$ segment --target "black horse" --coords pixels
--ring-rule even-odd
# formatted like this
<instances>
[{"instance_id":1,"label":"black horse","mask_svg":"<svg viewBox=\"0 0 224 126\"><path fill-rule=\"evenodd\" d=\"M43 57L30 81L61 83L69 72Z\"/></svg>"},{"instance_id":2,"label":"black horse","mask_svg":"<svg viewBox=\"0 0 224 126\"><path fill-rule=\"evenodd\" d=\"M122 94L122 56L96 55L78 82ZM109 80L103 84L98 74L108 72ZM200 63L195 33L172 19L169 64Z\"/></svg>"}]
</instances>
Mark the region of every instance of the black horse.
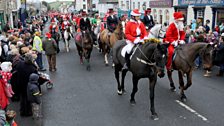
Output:
<instances>
[{"instance_id":1,"label":"black horse","mask_svg":"<svg viewBox=\"0 0 224 126\"><path fill-rule=\"evenodd\" d=\"M93 40L91 35L89 31L87 30L85 31L83 31L80 33L75 34L75 41L79 56L80 56L80 63L83 64L83 56L84 56L87 62L87 70L90 71L90 59L91 53L93 49ZM80 39L77 38L81 37L80 38Z\"/></svg>"},{"instance_id":2,"label":"black horse","mask_svg":"<svg viewBox=\"0 0 224 126\"><path fill-rule=\"evenodd\" d=\"M165 74L164 71L166 63L167 55L167 49L168 45L166 44L152 43L149 42L142 45L137 45L134 49L132 57L130 61L130 67L129 71L131 71L133 75L132 79L133 83L133 90L132 90L130 102L135 105L135 94L138 90L138 83L139 79L144 78L148 78L150 82L149 84L150 88L150 98L151 108L150 108L152 115L152 119L156 120L158 117L154 107L154 91L157 80L157 73L159 77L164 77ZM113 48L113 61L115 65L115 77L117 81L118 87L118 94L121 95L125 92L124 85L124 81L126 74L128 70L122 70L122 68L125 62L125 58L121 56L121 52L126 43L124 40L121 40L117 42L116 43ZM119 72L122 71L122 76L121 85L120 83L119 76Z\"/></svg>"}]
</instances>

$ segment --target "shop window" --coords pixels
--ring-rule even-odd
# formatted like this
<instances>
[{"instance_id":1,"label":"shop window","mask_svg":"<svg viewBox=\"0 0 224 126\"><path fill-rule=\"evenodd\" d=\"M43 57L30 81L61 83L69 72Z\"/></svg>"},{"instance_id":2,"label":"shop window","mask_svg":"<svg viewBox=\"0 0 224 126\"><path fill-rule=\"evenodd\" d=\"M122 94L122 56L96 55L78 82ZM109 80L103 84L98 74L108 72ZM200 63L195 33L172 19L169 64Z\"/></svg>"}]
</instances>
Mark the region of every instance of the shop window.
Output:
<instances>
[{"instance_id":1,"label":"shop window","mask_svg":"<svg viewBox=\"0 0 224 126\"><path fill-rule=\"evenodd\" d=\"M83 9L86 9L86 5L84 3L83 5Z\"/></svg>"},{"instance_id":2,"label":"shop window","mask_svg":"<svg viewBox=\"0 0 224 126\"><path fill-rule=\"evenodd\" d=\"M155 8L153 11L153 17L155 21L156 23L157 21L157 12Z\"/></svg>"},{"instance_id":3,"label":"shop window","mask_svg":"<svg viewBox=\"0 0 224 126\"><path fill-rule=\"evenodd\" d=\"M138 2L138 8L140 11L140 2Z\"/></svg>"},{"instance_id":4,"label":"shop window","mask_svg":"<svg viewBox=\"0 0 224 126\"><path fill-rule=\"evenodd\" d=\"M126 9L129 10L129 1L126 1Z\"/></svg>"},{"instance_id":5,"label":"shop window","mask_svg":"<svg viewBox=\"0 0 224 126\"><path fill-rule=\"evenodd\" d=\"M217 20L216 24L219 25L221 25L222 22L223 24L224 20L224 10L217 10Z\"/></svg>"},{"instance_id":6,"label":"shop window","mask_svg":"<svg viewBox=\"0 0 224 126\"><path fill-rule=\"evenodd\" d=\"M162 18L163 20L162 10L159 10L159 22L161 25L163 21Z\"/></svg>"},{"instance_id":7,"label":"shop window","mask_svg":"<svg viewBox=\"0 0 224 126\"><path fill-rule=\"evenodd\" d=\"M169 23L170 17L169 11L167 10L165 10L165 15L164 13L165 17L165 21L168 23Z\"/></svg>"},{"instance_id":8,"label":"shop window","mask_svg":"<svg viewBox=\"0 0 224 126\"><path fill-rule=\"evenodd\" d=\"M133 2L133 9L135 9L135 2Z\"/></svg>"}]
</instances>

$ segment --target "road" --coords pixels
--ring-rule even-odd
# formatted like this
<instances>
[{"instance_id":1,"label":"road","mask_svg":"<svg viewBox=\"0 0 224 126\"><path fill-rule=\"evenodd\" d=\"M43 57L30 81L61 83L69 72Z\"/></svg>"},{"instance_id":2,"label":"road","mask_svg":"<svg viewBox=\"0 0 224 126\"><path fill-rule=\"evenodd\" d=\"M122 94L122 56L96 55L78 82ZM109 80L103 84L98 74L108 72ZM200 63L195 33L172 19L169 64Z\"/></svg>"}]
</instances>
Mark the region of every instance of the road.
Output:
<instances>
[{"instance_id":1,"label":"road","mask_svg":"<svg viewBox=\"0 0 224 126\"><path fill-rule=\"evenodd\" d=\"M103 56L95 47L91 57L91 66L92 68L90 72L86 71L85 66L79 63L79 57L74 42L71 42L71 52L67 53L64 50L62 42L60 44L62 52L57 55L57 66L58 70L55 72L49 73L54 83L54 88L51 90L46 90L45 86L43 86L43 126L60 126L64 125L71 126L145 126L152 126L224 126L224 108L224 78L216 77L215 74L217 70L215 67L212 73L212 77L207 78L203 76L203 71L201 70L194 71L193 76L193 85L185 92L188 99L186 103L179 102L179 90L173 93L169 89L169 84L167 76L158 80L155 91L155 107L160 119L156 121L150 119L149 102L148 79L141 79L139 82L139 90L136 95L136 100L137 104L133 106L129 103L130 95L132 88L131 73L127 73L125 84L127 92L124 96L118 96L116 92L117 86L112 67L106 67L104 64ZM18 113L17 121L20 126L36 126L31 118L20 118ZM174 80L178 88L177 72L174 72ZM11 108L18 108L19 104L13 102ZM45 58L45 65L47 68L46 60Z\"/></svg>"},{"instance_id":2,"label":"road","mask_svg":"<svg viewBox=\"0 0 224 126\"><path fill-rule=\"evenodd\" d=\"M169 90L169 85L167 77L158 80L155 95L155 104L156 110L159 116L159 121L154 121L150 119L149 104L149 96L148 83L147 79L142 79L139 83L139 90L136 95L136 100L137 104L133 106L129 103L130 95L132 88L131 73L128 73L125 84L127 92L127 94L119 97L116 92L116 83L112 67L105 67L103 57L95 47L91 59L91 64L92 68L90 72L86 71L85 66L80 64L78 55L73 42L72 42L72 52L66 53L62 48L62 52L57 56L57 63L58 71L50 74L54 82L54 89L45 92L43 96L43 103L44 118L43 122L44 126L59 126L63 125L74 126L135 126L146 126L150 125L159 126L181 126L224 126L224 112L223 108L224 104L224 78L215 77L216 70L213 70L212 77L208 78L203 77L203 70L196 70L193 75L193 85L186 92L188 99L186 103L181 104L178 91L173 93ZM175 73L176 88L178 83L176 72Z\"/></svg>"}]
</instances>

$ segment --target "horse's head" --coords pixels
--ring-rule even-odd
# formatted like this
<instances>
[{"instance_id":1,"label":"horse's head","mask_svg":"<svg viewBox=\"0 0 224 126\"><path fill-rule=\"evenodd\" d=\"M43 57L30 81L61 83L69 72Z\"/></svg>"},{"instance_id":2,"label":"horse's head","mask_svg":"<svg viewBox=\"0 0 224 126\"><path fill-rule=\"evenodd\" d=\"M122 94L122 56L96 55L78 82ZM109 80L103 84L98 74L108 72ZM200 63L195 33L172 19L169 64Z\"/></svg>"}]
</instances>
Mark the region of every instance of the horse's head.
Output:
<instances>
[{"instance_id":1,"label":"horse's head","mask_svg":"<svg viewBox=\"0 0 224 126\"><path fill-rule=\"evenodd\" d=\"M87 60L90 56L91 50L92 52L93 44L93 40L89 31L90 30L84 30L86 31L82 31L82 43L84 55L84 56Z\"/></svg>"},{"instance_id":2,"label":"horse's head","mask_svg":"<svg viewBox=\"0 0 224 126\"><path fill-rule=\"evenodd\" d=\"M154 58L158 72L158 76L161 78L165 76L165 67L167 60L167 52L168 44L157 44L157 45L154 51Z\"/></svg>"},{"instance_id":3,"label":"horse's head","mask_svg":"<svg viewBox=\"0 0 224 126\"><path fill-rule=\"evenodd\" d=\"M212 69L211 68L213 64L212 60L213 62L213 46L211 44L207 44L204 48L201 49L199 54L202 59L203 68L206 70Z\"/></svg>"},{"instance_id":4,"label":"horse's head","mask_svg":"<svg viewBox=\"0 0 224 126\"><path fill-rule=\"evenodd\" d=\"M115 31L114 32L116 35L117 33L118 40L124 39L123 38L124 36L122 23L121 20L116 27Z\"/></svg>"}]
</instances>

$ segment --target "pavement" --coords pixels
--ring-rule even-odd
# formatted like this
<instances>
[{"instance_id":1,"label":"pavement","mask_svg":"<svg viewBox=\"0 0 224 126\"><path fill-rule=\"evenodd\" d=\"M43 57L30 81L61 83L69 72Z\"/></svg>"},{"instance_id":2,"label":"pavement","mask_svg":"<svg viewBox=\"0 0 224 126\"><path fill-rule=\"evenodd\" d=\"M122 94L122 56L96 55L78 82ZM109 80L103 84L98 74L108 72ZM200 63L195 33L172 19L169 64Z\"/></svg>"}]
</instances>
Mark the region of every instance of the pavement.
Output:
<instances>
[{"instance_id":1,"label":"pavement","mask_svg":"<svg viewBox=\"0 0 224 126\"><path fill-rule=\"evenodd\" d=\"M217 69L216 67L212 72L212 77L203 77L203 70L196 70L193 74L193 84L185 93L188 99L186 103L182 103L180 100L179 90L177 88L177 92L171 92L169 89L169 84L167 76L158 80L155 91L155 108L159 118L157 121L151 120L149 108L149 83L147 79L141 79L139 82L139 90L136 94L136 105L129 104L130 94L132 90L131 73L128 73L125 82L126 94L121 96L117 95L117 84L114 75L114 71L112 67L106 67L104 64L103 56L95 47L91 57L91 71L86 70L85 64L81 65L79 62L79 57L74 42L71 42L71 52L67 53L64 49L64 43L60 42L61 51L57 56L57 66L58 70L55 72L49 73L54 83L54 86L52 90L46 90L45 86L43 86L43 115L42 126L60 126L64 125L71 126L145 126L152 126L224 126L224 112L223 108L224 104L224 77L216 77ZM16 119L20 126L35 126L32 119L28 118L20 118L18 115ZM178 86L177 72L174 72L174 79L176 87ZM12 104L18 106L18 105L19 104Z\"/></svg>"}]
</instances>

